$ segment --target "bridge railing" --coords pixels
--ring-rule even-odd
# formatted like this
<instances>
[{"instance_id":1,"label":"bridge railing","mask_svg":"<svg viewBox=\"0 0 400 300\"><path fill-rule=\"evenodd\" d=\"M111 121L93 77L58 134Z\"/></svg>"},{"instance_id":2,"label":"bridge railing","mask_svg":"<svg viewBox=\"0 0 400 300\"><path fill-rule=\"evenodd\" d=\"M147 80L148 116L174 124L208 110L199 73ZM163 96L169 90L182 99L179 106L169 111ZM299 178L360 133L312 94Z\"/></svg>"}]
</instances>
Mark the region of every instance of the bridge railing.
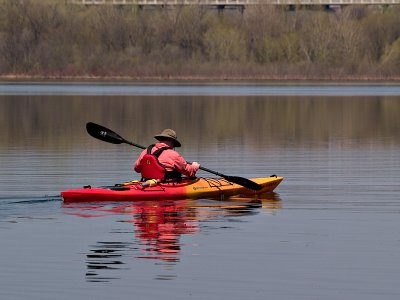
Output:
<instances>
[{"instance_id":1,"label":"bridge railing","mask_svg":"<svg viewBox=\"0 0 400 300\"><path fill-rule=\"evenodd\" d=\"M87 5L100 5L104 4L123 5L245 5L267 4L278 5L294 5L298 4L305 5L354 5L358 4L375 5L400 4L400 0L72 0L73 3Z\"/></svg>"}]
</instances>

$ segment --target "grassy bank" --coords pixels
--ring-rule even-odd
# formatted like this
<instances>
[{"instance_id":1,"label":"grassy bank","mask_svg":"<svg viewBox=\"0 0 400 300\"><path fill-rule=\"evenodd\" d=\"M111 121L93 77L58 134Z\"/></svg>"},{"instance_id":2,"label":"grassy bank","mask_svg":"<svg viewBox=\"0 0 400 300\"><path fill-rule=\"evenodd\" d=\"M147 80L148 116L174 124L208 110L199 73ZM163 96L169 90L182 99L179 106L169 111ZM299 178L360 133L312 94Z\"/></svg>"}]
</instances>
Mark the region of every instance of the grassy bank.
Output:
<instances>
[{"instance_id":1,"label":"grassy bank","mask_svg":"<svg viewBox=\"0 0 400 300\"><path fill-rule=\"evenodd\" d=\"M0 0L0 76L4 79L18 79L35 78L39 79L60 78L139 80L208 80L212 79L231 80L400 80L400 9L395 6L384 9L370 8L366 6L348 6L337 12L301 10L289 12L281 7L264 6L248 7L242 14L238 12L220 12L200 7L179 7L171 9L139 10L135 7L94 6L88 7L70 4L66 1Z\"/></svg>"}]
</instances>

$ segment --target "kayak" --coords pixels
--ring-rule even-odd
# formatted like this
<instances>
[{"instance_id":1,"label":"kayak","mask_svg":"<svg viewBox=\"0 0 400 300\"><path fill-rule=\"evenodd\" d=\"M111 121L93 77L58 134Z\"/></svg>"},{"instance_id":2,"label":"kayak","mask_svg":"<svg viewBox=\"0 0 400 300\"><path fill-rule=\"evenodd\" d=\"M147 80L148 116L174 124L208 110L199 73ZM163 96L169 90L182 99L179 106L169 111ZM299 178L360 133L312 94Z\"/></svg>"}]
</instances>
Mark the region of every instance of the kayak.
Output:
<instances>
[{"instance_id":1,"label":"kayak","mask_svg":"<svg viewBox=\"0 0 400 300\"><path fill-rule=\"evenodd\" d=\"M145 182L135 181L128 182L111 186L97 187L85 186L81 188L67 190L60 193L65 202L92 202L115 201L158 200L216 198L222 199L226 197L241 195L258 195L273 191L284 178L273 175L272 177L256 178L249 179L263 186L260 190L255 191L251 190L222 178L205 178L185 179L178 183L162 183L154 180L150 180Z\"/></svg>"}]
</instances>

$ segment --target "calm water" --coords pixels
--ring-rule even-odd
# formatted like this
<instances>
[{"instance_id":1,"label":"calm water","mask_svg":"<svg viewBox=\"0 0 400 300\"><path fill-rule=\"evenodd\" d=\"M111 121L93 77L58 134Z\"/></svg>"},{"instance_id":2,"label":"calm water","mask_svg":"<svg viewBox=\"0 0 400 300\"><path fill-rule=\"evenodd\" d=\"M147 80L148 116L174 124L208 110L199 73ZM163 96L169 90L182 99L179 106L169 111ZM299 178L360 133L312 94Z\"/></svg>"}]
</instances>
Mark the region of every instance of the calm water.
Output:
<instances>
[{"instance_id":1,"label":"calm water","mask_svg":"<svg viewBox=\"0 0 400 300\"><path fill-rule=\"evenodd\" d=\"M247 299L400 299L400 245L400 90L398 86L327 86L197 85L59 84L21 84L2 83L0 91L0 299ZM195 201L152 202L64 205L59 196L60 190L87 185L108 185L139 177L132 172L132 163L140 151L127 145L111 145L93 139L86 134L85 125L89 120L113 129L127 139L143 145L153 142L152 136L168 126L176 129L183 146L181 150L186 159L199 161L204 166L225 174L254 177L276 174L286 177L278 189L259 201L244 199L225 202L202 199ZM210 175L200 171L199 176Z\"/></svg>"}]
</instances>

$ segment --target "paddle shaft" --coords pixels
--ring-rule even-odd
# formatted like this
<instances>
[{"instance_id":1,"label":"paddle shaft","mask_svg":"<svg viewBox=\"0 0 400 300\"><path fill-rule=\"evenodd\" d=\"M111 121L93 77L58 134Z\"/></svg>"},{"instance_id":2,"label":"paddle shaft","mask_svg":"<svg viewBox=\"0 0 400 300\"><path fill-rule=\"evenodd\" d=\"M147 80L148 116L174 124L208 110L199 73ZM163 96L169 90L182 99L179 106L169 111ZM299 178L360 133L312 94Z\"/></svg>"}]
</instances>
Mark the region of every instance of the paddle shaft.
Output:
<instances>
[{"instance_id":1,"label":"paddle shaft","mask_svg":"<svg viewBox=\"0 0 400 300\"><path fill-rule=\"evenodd\" d=\"M141 149L145 149L147 148L143 146L126 140L125 139L124 143L134 146Z\"/></svg>"}]
</instances>

